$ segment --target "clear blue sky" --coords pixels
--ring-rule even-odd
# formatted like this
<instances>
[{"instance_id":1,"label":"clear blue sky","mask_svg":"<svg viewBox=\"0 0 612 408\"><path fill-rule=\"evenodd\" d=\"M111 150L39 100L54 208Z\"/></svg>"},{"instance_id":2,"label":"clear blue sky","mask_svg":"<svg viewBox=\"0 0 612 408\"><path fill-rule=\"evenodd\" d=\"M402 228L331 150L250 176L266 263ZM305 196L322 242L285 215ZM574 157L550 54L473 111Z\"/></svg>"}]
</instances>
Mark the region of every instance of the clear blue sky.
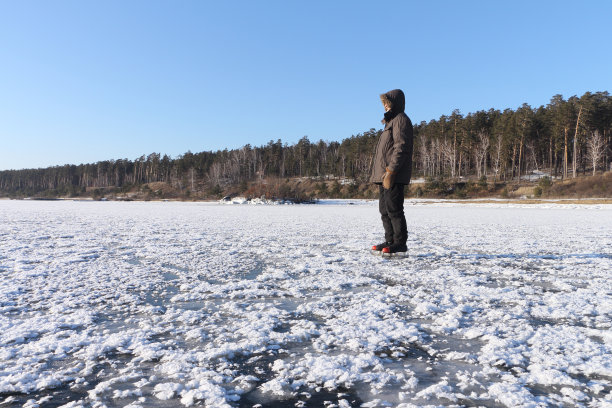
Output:
<instances>
[{"instance_id":1,"label":"clear blue sky","mask_svg":"<svg viewBox=\"0 0 612 408\"><path fill-rule=\"evenodd\" d=\"M402 88L407 96L406 111L415 123L429 121L458 108L464 114L483 109L514 109L526 102L533 106L546 105L554 94L581 95L587 91L612 91L612 1L315 1L174 1L130 0L68 1L0 0L0 170L43 167L124 158L132 159L155 152L175 157L184 153L240 147L248 143L256 147L278 139L291 144L306 136L312 141L336 141L379 127L383 110L377 95L393 88Z\"/></svg>"}]
</instances>

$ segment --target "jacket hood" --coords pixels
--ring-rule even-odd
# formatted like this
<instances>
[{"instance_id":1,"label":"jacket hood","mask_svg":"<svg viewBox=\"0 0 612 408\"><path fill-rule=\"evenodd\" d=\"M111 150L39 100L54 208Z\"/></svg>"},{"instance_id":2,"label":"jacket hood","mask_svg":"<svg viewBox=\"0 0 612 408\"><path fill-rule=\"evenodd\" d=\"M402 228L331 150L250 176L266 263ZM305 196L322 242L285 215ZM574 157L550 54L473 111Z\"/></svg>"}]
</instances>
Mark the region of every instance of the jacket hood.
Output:
<instances>
[{"instance_id":1,"label":"jacket hood","mask_svg":"<svg viewBox=\"0 0 612 408\"><path fill-rule=\"evenodd\" d=\"M405 108L405 97L403 91L399 89L395 89L380 95L380 98L383 103L387 102L391 108L390 112L391 112L395 115L404 112Z\"/></svg>"}]
</instances>

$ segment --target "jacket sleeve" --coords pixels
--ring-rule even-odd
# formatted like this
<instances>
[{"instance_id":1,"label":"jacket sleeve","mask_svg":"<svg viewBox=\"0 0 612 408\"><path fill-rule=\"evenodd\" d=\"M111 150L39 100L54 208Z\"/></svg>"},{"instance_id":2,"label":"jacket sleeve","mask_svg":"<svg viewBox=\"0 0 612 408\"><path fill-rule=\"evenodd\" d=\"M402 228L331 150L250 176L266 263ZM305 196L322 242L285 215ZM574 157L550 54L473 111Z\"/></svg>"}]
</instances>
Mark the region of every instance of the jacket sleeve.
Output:
<instances>
[{"instance_id":1,"label":"jacket sleeve","mask_svg":"<svg viewBox=\"0 0 612 408\"><path fill-rule=\"evenodd\" d=\"M391 172L395 173L407 162L409 162L412 154L412 144L413 130L408 119L403 115L398 115L392 124L393 145L387 168Z\"/></svg>"}]
</instances>

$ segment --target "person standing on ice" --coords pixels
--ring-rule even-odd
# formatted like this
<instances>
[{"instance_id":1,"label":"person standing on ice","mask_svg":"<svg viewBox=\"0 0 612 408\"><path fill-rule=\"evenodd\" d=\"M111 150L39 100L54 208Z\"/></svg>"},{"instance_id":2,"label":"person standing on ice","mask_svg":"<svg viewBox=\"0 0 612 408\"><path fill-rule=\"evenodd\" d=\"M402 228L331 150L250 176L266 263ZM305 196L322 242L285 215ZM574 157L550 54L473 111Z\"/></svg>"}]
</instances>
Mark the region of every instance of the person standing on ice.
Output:
<instances>
[{"instance_id":1,"label":"person standing on ice","mask_svg":"<svg viewBox=\"0 0 612 408\"><path fill-rule=\"evenodd\" d=\"M412 164L413 142L413 128L411 120L405 113L405 95L399 88L380 95L385 111L382 122L385 126L376 147L370 181L379 185L379 207L385 234L385 242L371 247L375 251L380 251L390 254L407 251L407 226L404 211L404 187L410 183Z\"/></svg>"}]
</instances>

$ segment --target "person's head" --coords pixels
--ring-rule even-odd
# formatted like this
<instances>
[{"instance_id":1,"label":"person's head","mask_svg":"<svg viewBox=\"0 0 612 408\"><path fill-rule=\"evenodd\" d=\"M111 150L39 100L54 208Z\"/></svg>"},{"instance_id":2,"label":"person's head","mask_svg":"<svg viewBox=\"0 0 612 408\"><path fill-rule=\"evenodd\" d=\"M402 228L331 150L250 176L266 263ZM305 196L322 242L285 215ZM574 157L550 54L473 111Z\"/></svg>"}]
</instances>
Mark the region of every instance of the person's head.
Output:
<instances>
[{"instance_id":1,"label":"person's head","mask_svg":"<svg viewBox=\"0 0 612 408\"><path fill-rule=\"evenodd\" d=\"M403 91L399 89L395 89L380 95L381 101L385 109L388 113L390 111L396 114L403 112L405 107L405 97Z\"/></svg>"}]
</instances>

